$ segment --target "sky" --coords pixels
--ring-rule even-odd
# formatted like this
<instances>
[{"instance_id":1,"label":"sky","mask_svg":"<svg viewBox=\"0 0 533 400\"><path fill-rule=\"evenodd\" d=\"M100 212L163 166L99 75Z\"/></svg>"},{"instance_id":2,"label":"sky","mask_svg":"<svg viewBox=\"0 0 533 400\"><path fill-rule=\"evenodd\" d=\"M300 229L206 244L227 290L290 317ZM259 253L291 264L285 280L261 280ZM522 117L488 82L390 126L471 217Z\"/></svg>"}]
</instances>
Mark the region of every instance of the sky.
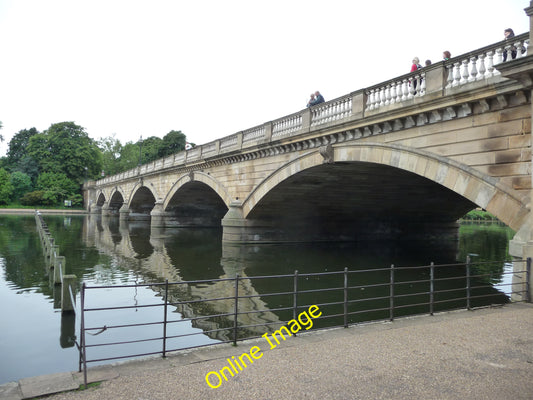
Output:
<instances>
[{"instance_id":1,"label":"sky","mask_svg":"<svg viewBox=\"0 0 533 400\"><path fill-rule=\"evenodd\" d=\"M356 1L352 0L271 0L267 1L235 0L0 0L0 118L4 140L0 145L0 157L6 154L9 141L20 130L34 127L42 132L55 123L72 121L81 126L95 140L113 135L123 143L151 136L162 137L173 129L182 131L189 141L199 145L251 128L304 109L310 93L319 90L327 101L409 72L413 57L441 61L444 49L456 56L501 40L505 28L513 28L516 35L529 31L529 20L523 9L530 5L528 0L429 0L422 2L391 0Z\"/></svg>"}]
</instances>

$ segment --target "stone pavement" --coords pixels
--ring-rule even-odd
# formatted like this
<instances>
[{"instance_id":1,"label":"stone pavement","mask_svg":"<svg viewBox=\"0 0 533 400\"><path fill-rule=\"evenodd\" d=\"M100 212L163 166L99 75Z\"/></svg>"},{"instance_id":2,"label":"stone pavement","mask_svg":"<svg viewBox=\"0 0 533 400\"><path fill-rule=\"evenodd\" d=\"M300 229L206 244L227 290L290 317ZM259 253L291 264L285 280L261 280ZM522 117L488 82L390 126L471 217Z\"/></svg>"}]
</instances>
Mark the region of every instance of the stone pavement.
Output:
<instances>
[{"instance_id":1,"label":"stone pavement","mask_svg":"<svg viewBox=\"0 0 533 400\"><path fill-rule=\"evenodd\" d=\"M459 399L533 399L533 304L517 303L503 307L441 313L432 316L422 316L398 319L391 323L378 323L311 332L288 338L272 349L264 338L244 342L235 347L226 344L174 354L166 358L149 358L90 368L88 373L89 381L104 381L99 386L80 391L71 391L84 381L79 373L64 373L25 379L0 386L0 399L29 398L62 391L46 398L51 400L90 399L98 400L220 399ZM246 351L249 355L254 346L259 347L252 364L243 356L248 366L232 376L225 370L228 380L221 380L220 387L213 389L207 385L205 378L210 371L218 372ZM220 382L213 372L209 377L212 385L217 386Z\"/></svg>"}]
</instances>

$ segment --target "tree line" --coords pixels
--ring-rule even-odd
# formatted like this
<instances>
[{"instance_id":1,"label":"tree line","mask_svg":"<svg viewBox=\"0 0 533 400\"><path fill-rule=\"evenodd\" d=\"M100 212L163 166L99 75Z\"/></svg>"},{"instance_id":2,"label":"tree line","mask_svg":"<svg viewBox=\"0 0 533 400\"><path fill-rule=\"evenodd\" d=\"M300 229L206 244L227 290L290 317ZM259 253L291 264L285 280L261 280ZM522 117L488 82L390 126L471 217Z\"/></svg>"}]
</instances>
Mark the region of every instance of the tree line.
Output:
<instances>
[{"instance_id":1,"label":"tree line","mask_svg":"<svg viewBox=\"0 0 533 400\"><path fill-rule=\"evenodd\" d=\"M36 128L24 129L15 134L9 142L6 156L0 158L0 205L46 206L61 206L66 199L73 206L82 206L81 187L85 181L122 172L148 162L185 150L186 136L180 131L170 131L162 138L152 136L145 139L140 138L137 142L129 141L123 145L114 135L96 141L88 136L84 128L72 122L53 123L47 130L40 132Z\"/></svg>"}]
</instances>

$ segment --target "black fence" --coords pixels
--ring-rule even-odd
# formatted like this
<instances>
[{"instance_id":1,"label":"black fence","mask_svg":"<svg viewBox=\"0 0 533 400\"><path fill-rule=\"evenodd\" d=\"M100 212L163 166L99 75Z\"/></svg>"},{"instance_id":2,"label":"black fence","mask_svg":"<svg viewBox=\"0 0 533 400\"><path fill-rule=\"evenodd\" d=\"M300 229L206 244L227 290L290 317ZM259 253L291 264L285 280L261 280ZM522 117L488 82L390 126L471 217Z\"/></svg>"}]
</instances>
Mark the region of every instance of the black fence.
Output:
<instances>
[{"instance_id":1,"label":"black fence","mask_svg":"<svg viewBox=\"0 0 533 400\"><path fill-rule=\"evenodd\" d=\"M246 277L237 275L231 278L175 282L152 283L116 286L82 286L81 293L80 350L79 369L84 371L85 385L87 381L87 364L127 358L160 354L164 357L171 352L222 343L232 343L262 336L261 332L272 332L313 305L320 307L321 316L314 321L313 330L352 325L370 321L389 320L408 315L425 314L454 309L466 309L510 302L510 296L529 302L531 298L530 288L531 258L526 260L514 261L514 271L506 272L493 266L502 266L503 262L485 262L453 264L400 267L392 265L387 268L311 273ZM159 303L130 305L110 307L86 307L87 302L97 290L118 291L128 288L153 290L163 300ZM149 313L154 320L111 325L87 326L87 317L93 314L135 309L160 309L160 313ZM158 343L157 348L142 352L135 351L103 357L89 358L87 354L95 348L107 348L127 345L136 350L146 342ZM96 341L102 333L127 329L133 332L125 340ZM175 344L176 339L182 340L198 335L211 338L210 343ZM176 324L184 324L196 328L182 333L168 332ZM207 293L214 287L226 296L200 298L199 293ZM141 327L151 327L151 332L158 332L155 336L139 337ZM177 319L172 318L171 308L180 313ZM88 336L96 342L87 343ZM503 279L507 274L511 281Z\"/></svg>"}]
</instances>

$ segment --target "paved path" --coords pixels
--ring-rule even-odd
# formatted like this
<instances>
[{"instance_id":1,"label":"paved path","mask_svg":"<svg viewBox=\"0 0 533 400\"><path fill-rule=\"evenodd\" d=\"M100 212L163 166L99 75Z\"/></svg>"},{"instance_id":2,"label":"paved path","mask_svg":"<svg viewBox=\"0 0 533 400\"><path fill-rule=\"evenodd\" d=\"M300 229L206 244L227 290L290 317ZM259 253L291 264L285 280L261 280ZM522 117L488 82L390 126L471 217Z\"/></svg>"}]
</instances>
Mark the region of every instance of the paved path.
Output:
<instances>
[{"instance_id":1,"label":"paved path","mask_svg":"<svg viewBox=\"0 0 533 400\"><path fill-rule=\"evenodd\" d=\"M105 380L100 386L81 391L62 392L46 398L51 400L92 399L98 400L221 399L396 399L533 399L533 304L519 303L500 308L459 311L397 320L392 323L380 323L313 332L289 338L272 350L265 339L246 342L237 347L222 345L161 358L128 362L90 369L89 380ZM233 377L229 376L217 389L210 388L204 379L209 371L218 371L227 365L227 359L249 351L257 345L262 351L253 354L258 358ZM75 373L32 378L34 382L13 383L10 391L0 391L0 398L21 399L21 392L36 394L38 390L53 391L52 378L62 382L69 377L77 385L83 377ZM210 374L212 384L217 386L218 380L215 374Z\"/></svg>"}]
</instances>

